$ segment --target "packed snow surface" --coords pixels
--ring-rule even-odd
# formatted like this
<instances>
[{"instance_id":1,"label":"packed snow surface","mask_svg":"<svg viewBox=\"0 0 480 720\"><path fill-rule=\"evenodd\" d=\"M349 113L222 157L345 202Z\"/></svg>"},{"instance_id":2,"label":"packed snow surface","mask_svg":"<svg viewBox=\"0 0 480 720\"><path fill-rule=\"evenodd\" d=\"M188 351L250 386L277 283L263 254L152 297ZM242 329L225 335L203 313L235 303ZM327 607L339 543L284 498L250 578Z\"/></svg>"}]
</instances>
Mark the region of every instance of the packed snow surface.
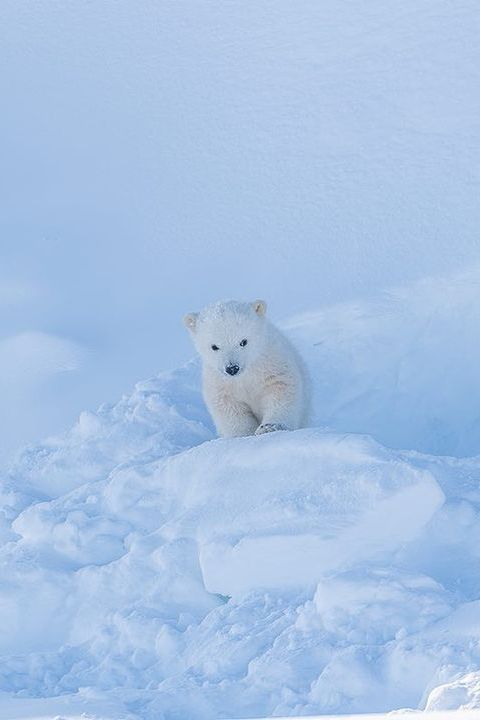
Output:
<instances>
[{"instance_id":1,"label":"packed snow surface","mask_svg":"<svg viewBox=\"0 0 480 720\"><path fill-rule=\"evenodd\" d=\"M72 715L152 720L201 720L279 715L376 712L405 707L435 709L480 708L480 457L462 458L462 452L480 447L480 397L475 375L480 365L480 344L474 331L480 320L473 298L479 289L479 274L419 283L368 302L336 306L284 323L291 337L301 346L316 386L314 428L239 439L216 439L201 397L197 362L138 384L130 395L96 413L84 412L70 432L25 450L1 483L0 718L15 717L14 707L67 708Z\"/></svg>"}]
</instances>

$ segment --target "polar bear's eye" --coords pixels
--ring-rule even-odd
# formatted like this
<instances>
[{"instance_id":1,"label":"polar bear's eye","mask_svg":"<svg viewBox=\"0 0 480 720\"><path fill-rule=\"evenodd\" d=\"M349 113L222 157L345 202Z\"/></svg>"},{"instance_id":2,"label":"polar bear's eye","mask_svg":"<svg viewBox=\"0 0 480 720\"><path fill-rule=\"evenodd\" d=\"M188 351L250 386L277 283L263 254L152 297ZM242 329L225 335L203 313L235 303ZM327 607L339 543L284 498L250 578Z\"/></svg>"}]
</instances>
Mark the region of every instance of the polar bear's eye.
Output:
<instances>
[{"instance_id":1,"label":"polar bear's eye","mask_svg":"<svg viewBox=\"0 0 480 720\"><path fill-rule=\"evenodd\" d=\"M211 347L212 350L214 351L218 351L219 349L219 347L215 344L214 343Z\"/></svg>"},{"instance_id":2,"label":"polar bear's eye","mask_svg":"<svg viewBox=\"0 0 480 720\"><path fill-rule=\"evenodd\" d=\"M240 343L241 348L242 347L245 347L247 344L247 339L243 339Z\"/></svg>"}]
</instances>

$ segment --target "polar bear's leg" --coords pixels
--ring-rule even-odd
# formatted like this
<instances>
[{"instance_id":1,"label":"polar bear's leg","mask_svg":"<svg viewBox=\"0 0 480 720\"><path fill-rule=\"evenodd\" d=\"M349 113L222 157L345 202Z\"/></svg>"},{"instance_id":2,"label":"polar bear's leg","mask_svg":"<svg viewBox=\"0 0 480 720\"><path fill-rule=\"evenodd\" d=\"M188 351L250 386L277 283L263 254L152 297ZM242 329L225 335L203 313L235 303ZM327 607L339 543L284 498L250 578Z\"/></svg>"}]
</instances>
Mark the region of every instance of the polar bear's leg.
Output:
<instances>
[{"instance_id":1,"label":"polar bear's leg","mask_svg":"<svg viewBox=\"0 0 480 720\"><path fill-rule=\"evenodd\" d=\"M256 431L257 435L280 430L292 430L300 427L300 401L298 393L293 386L288 383L281 381L276 381L269 386L267 391L263 400L263 411L260 425Z\"/></svg>"},{"instance_id":2,"label":"polar bear's leg","mask_svg":"<svg viewBox=\"0 0 480 720\"><path fill-rule=\"evenodd\" d=\"M212 413L217 430L220 436L225 437L237 437L253 435L258 427L258 420L252 413L239 408L237 412L217 414Z\"/></svg>"},{"instance_id":3,"label":"polar bear's leg","mask_svg":"<svg viewBox=\"0 0 480 720\"><path fill-rule=\"evenodd\" d=\"M223 437L231 437L248 436L254 434L259 424L258 420L247 405L224 396L219 402L218 398L215 403L207 403L219 435Z\"/></svg>"}]
</instances>

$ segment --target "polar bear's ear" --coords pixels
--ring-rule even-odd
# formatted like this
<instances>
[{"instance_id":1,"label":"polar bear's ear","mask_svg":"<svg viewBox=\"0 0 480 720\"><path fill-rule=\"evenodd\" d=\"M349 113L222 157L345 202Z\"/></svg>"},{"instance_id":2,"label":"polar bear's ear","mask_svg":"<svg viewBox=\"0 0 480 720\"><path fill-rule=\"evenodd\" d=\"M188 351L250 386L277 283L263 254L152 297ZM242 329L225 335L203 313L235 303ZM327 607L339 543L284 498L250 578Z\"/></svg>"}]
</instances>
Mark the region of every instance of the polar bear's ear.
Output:
<instances>
[{"instance_id":1,"label":"polar bear's ear","mask_svg":"<svg viewBox=\"0 0 480 720\"><path fill-rule=\"evenodd\" d=\"M188 313L183 318L185 326L192 332L195 332L197 323L198 313Z\"/></svg>"},{"instance_id":2,"label":"polar bear's ear","mask_svg":"<svg viewBox=\"0 0 480 720\"><path fill-rule=\"evenodd\" d=\"M260 316L264 316L266 312L267 306L266 302L262 300L255 300L252 304L253 307L256 313Z\"/></svg>"}]
</instances>

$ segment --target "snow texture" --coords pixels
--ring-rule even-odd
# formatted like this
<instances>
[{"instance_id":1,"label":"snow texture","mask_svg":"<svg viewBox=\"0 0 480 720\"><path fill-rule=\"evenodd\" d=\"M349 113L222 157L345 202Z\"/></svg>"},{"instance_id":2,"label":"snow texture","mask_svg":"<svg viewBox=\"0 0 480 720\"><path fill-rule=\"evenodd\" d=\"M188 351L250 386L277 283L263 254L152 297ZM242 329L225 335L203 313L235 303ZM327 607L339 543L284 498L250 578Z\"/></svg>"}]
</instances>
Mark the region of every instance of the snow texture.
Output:
<instances>
[{"instance_id":1,"label":"snow texture","mask_svg":"<svg viewBox=\"0 0 480 720\"><path fill-rule=\"evenodd\" d=\"M22 440L50 436L20 453L0 480L0 719L64 716L119 720L223 720L242 717L460 708L480 714L480 422L479 83L478 0L228 1L60 2L3 0L0 4L0 88L5 101L0 118L2 197L0 279L0 459ZM177 366L190 350L180 315L223 297L252 299L263 296L304 356L314 381L314 422L309 430L219 441L201 399L199 366L194 362L141 383L117 403L82 413L69 433L49 437L82 407L92 407L155 368Z\"/></svg>"},{"instance_id":2,"label":"snow texture","mask_svg":"<svg viewBox=\"0 0 480 720\"><path fill-rule=\"evenodd\" d=\"M480 457L461 457L463 448L474 448L480 422L480 404L473 376L480 363L480 346L473 331L478 313L472 301L480 274L418 283L368 302L337 306L285 322L291 337L300 343L317 387L315 407L319 426L290 433L217 440L201 398L198 362L138 384L130 395L96 413L82 413L72 431L24 450L2 482L0 645L0 717L15 717L15 703L40 716L42 708L133 720L172 720L387 711L395 708L480 709ZM427 454L424 450L445 449L452 455ZM372 435L356 434L363 427Z\"/></svg>"}]
</instances>

